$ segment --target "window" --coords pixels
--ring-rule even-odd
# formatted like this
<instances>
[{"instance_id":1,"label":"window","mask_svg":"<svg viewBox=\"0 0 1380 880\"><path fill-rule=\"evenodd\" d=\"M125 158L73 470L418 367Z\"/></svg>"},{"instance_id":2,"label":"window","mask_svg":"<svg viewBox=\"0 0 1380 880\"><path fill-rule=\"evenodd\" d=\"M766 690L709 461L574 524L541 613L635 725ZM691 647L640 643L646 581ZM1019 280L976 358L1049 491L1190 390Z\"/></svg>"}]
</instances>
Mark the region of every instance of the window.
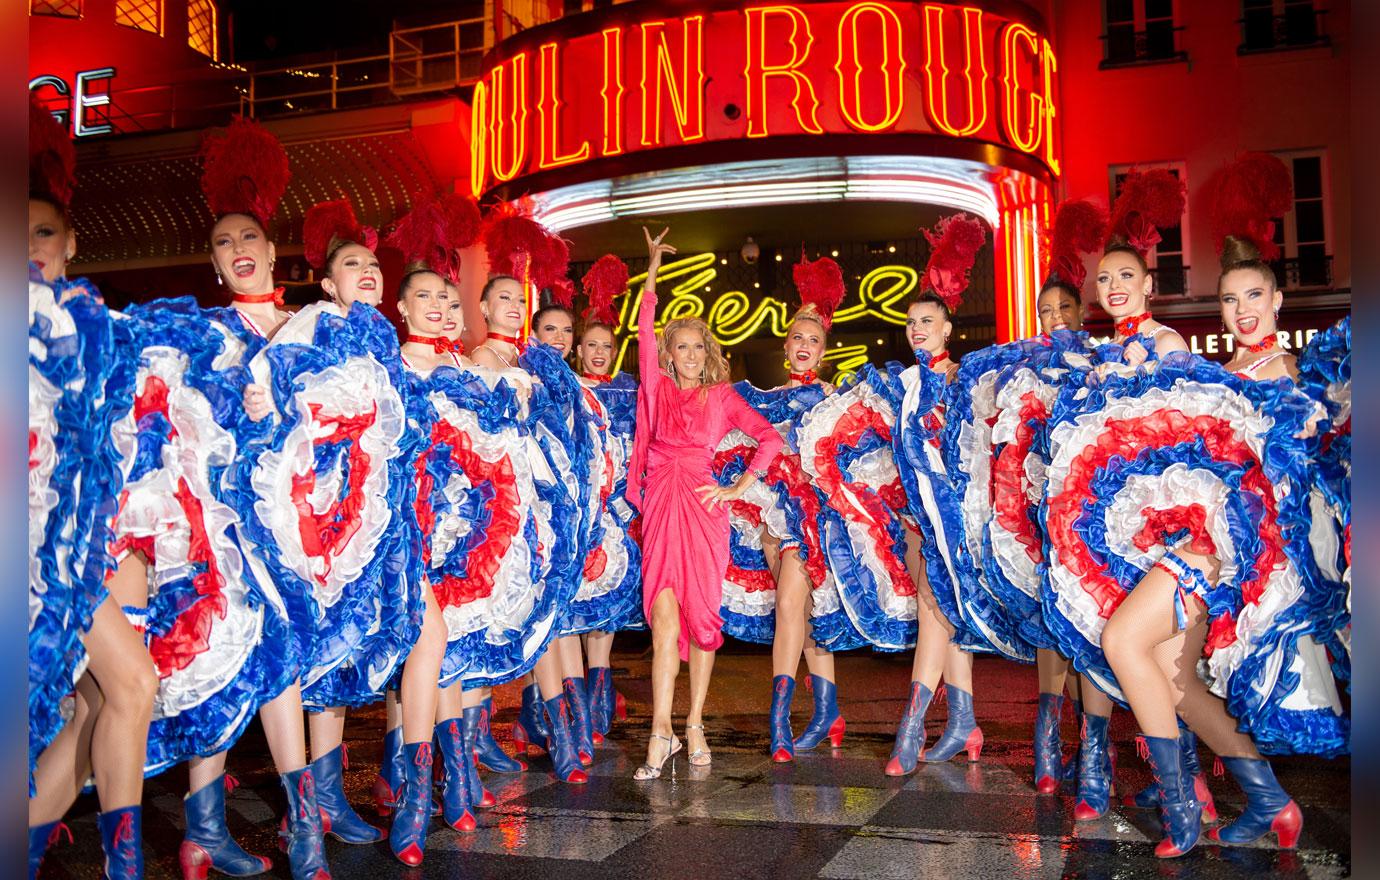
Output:
<instances>
[{"instance_id":1,"label":"window","mask_svg":"<svg viewBox=\"0 0 1380 880\"><path fill-rule=\"evenodd\" d=\"M1157 229L1162 240L1145 256L1154 276L1156 296L1188 296L1188 281L1189 263L1185 243L1189 240L1188 215L1185 211L1179 224L1173 227ZM1153 168L1165 168L1181 181L1186 181L1186 168L1182 161L1112 166L1110 170L1111 203L1115 202L1127 175L1132 169L1144 171Z\"/></svg>"},{"instance_id":2,"label":"window","mask_svg":"<svg viewBox=\"0 0 1380 880\"><path fill-rule=\"evenodd\" d=\"M1178 49L1178 33L1183 29L1174 25L1173 0L1104 0L1104 59L1101 65L1104 68L1144 63L1184 60L1188 55Z\"/></svg>"},{"instance_id":3,"label":"window","mask_svg":"<svg viewBox=\"0 0 1380 880\"><path fill-rule=\"evenodd\" d=\"M45 15L59 17L80 18L82 14L82 0L30 0L30 15Z\"/></svg>"},{"instance_id":4,"label":"window","mask_svg":"<svg viewBox=\"0 0 1380 880\"><path fill-rule=\"evenodd\" d=\"M214 60L218 60L218 11L213 0L188 0L188 46Z\"/></svg>"},{"instance_id":5,"label":"window","mask_svg":"<svg viewBox=\"0 0 1380 880\"><path fill-rule=\"evenodd\" d=\"M1294 185L1294 208L1275 224L1275 242L1280 246L1281 256L1273 266L1280 285L1286 289L1313 288L1329 288L1332 284L1330 233L1330 187L1327 176L1327 157L1324 151L1297 151L1278 154L1290 169Z\"/></svg>"},{"instance_id":6,"label":"window","mask_svg":"<svg viewBox=\"0 0 1380 880\"><path fill-rule=\"evenodd\" d=\"M115 11L116 24L159 35L163 33L163 0L116 0Z\"/></svg>"},{"instance_id":7,"label":"window","mask_svg":"<svg viewBox=\"0 0 1380 880\"><path fill-rule=\"evenodd\" d=\"M1238 49L1239 54L1323 45L1328 45L1330 41L1322 26L1324 10L1314 8L1313 0L1243 0L1242 31L1242 42Z\"/></svg>"}]
</instances>

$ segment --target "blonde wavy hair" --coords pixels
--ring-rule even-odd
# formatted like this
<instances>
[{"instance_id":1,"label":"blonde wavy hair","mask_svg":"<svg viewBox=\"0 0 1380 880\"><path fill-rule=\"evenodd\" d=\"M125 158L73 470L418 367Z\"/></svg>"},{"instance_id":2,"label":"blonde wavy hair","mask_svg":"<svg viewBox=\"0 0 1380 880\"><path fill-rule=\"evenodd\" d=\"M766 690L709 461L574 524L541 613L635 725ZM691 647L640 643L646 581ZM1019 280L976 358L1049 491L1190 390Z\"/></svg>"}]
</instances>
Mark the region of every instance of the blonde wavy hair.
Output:
<instances>
[{"instance_id":1,"label":"blonde wavy hair","mask_svg":"<svg viewBox=\"0 0 1380 880\"><path fill-rule=\"evenodd\" d=\"M727 382L730 374L729 367L720 345L710 332L707 324L701 318L688 317L674 319L666 324L658 340L658 361L662 369L674 378L675 374L671 359L669 346L676 333L687 330L699 333L705 344L705 365L700 380L702 386L707 387Z\"/></svg>"}]
</instances>

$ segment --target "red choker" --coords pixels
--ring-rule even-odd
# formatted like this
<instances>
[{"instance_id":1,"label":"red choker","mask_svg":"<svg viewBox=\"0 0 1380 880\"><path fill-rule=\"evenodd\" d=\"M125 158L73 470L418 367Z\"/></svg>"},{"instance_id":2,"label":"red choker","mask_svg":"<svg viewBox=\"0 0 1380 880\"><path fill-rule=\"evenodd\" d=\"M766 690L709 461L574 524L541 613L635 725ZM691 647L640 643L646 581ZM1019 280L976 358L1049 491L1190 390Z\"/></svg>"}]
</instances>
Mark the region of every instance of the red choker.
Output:
<instances>
[{"instance_id":1,"label":"red choker","mask_svg":"<svg viewBox=\"0 0 1380 880\"><path fill-rule=\"evenodd\" d=\"M408 335L405 342L431 346L437 354L448 353L464 354L465 350L462 342L454 341L442 336L435 337L412 335Z\"/></svg>"},{"instance_id":2,"label":"red choker","mask_svg":"<svg viewBox=\"0 0 1380 880\"><path fill-rule=\"evenodd\" d=\"M607 375L601 375L588 372L582 372L582 378L599 383L606 383L611 381L611 377Z\"/></svg>"},{"instance_id":3,"label":"red choker","mask_svg":"<svg viewBox=\"0 0 1380 880\"><path fill-rule=\"evenodd\" d=\"M789 376L790 380L798 382L805 385L814 384L817 380L817 373L812 369L801 373L789 372Z\"/></svg>"},{"instance_id":4,"label":"red choker","mask_svg":"<svg viewBox=\"0 0 1380 880\"><path fill-rule=\"evenodd\" d=\"M1248 352L1253 353L1259 353L1271 350L1278 347L1278 342L1277 335L1270 335L1258 343L1245 346Z\"/></svg>"},{"instance_id":5,"label":"red choker","mask_svg":"<svg viewBox=\"0 0 1380 880\"><path fill-rule=\"evenodd\" d=\"M236 303L249 304L261 304L271 302L280 307L284 305L284 287L276 287L272 293L251 295L241 294L234 294L231 300Z\"/></svg>"},{"instance_id":6,"label":"red choker","mask_svg":"<svg viewBox=\"0 0 1380 880\"><path fill-rule=\"evenodd\" d=\"M1151 312L1147 311L1140 314L1119 320L1115 324L1115 329L1118 336L1125 338L1133 336L1137 334L1142 323L1152 318Z\"/></svg>"},{"instance_id":7,"label":"red choker","mask_svg":"<svg viewBox=\"0 0 1380 880\"><path fill-rule=\"evenodd\" d=\"M491 339L507 343L512 345L521 353L525 350L526 346L519 337L509 336L493 332L488 332L485 339Z\"/></svg>"},{"instance_id":8,"label":"red choker","mask_svg":"<svg viewBox=\"0 0 1380 880\"><path fill-rule=\"evenodd\" d=\"M947 350L943 350L936 355L930 356L927 366L932 369L939 363L940 363L949 358L949 353Z\"/></svg>"}]
</instances>

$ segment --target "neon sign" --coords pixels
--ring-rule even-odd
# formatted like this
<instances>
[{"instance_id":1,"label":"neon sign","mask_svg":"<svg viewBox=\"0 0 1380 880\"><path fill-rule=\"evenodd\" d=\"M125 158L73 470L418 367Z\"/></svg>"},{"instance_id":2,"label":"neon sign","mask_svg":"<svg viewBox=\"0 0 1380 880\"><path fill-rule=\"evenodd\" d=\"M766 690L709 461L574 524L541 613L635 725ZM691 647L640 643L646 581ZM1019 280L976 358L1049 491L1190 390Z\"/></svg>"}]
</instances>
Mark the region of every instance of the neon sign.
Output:
<instances>
[{"instance_id":1,"label":"neon sign","mask_svg":"<svg viewBox=\"0 0 1380 880\"><path fill-rule=\"evenodd\" d=\"M116 74L114 66L77 72L74 78L76 87L71 89L66 81L56 75L40 75L29 80L29 90L34 91L43 88L50 88L59 95L68 98L66 109L55 111L53 116L66 125L69 121L73 137L84 137L112 133L115 127L107 121L99 124L89 124L87 113L94 107L108 107L111 103L111 84Z\"/></svg>"},{"instance_id":2,"label":"neon sign","mask_svg":"<svg viewBox=\"0 0 1380 880\"><path fill-rule=\"evenodd\" d=\"M725 291L708 304L700 292L717 277L717 259L714 253L702 253L667 263L658 273L658 283L674 281L668 295L661 295L657 324L658 330L671 320L692 317L704 319L716 341L727 348L763 334L785 338L793 311L785 301L768 295L754 298L742 291ZM905 326L904 300L918 288L919 272L907 265L884 265L869 271L858 282L853 295L845 298L847 305L834 312L833 326L871 318L898 326ZM637 316L643 293L646 272L629 278L630 296L624 297L619 329L623 336L614 368L620 369L628 347L635 338ZM824 358L843 373L856 369L868 360L866 345L829 348Z\"/></svg>"},{"instance_id":3,"label":"neon sign","mask_svg":"<svg viewBox=\"0 0 1380 880\"><path fill-rule=\"evenodd\" d=\"M472 104L471 183L476 195L525 175L630 153L699 143L820 135L910 135L969 139L1030 156L1058 175L1056 58L1036 19L1022 19L1018 6L1002 12L959 4L861 2L771 3L725 6L675 19L585 16L531 29L502 43L476 87Z\"/></svg>"}]
</instances>

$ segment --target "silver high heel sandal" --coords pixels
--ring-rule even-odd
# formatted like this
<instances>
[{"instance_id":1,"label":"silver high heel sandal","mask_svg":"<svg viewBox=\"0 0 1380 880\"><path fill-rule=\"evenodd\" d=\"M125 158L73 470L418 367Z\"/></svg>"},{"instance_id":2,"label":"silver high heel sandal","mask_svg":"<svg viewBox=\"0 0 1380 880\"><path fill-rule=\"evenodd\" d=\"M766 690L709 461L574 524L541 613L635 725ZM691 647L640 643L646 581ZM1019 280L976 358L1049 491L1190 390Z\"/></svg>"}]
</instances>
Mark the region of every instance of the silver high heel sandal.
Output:
<instances>
[{"instance_id":1,"label":"silver high heel sandal","mask_svg":"<svg viewBox=\"0 0 1380 880\"><path fill-rule=\"evenodd\" d=\"M635 781L647 781L659 778L667 761L682 750L682 743L673 736L669 737L653 733L652 738L664 740L668 747L667 753L656 766L645 763L636 769L633 777Z\"/></svg>"},{"instance_id":2,"label":"silver high heel sandal","mask_svg":"<svg viewBox=\"0 0 1380 880\"><path fill-rule=\"evenodd\" d=\"M712 759L712 754L709 748L693 750L688 757L688 761L691 766L700 767L710 766ZM704 724L694 725L686 724L686 730L700 730L703 734L704 728Z\"/></svg>"}]
</instances>

